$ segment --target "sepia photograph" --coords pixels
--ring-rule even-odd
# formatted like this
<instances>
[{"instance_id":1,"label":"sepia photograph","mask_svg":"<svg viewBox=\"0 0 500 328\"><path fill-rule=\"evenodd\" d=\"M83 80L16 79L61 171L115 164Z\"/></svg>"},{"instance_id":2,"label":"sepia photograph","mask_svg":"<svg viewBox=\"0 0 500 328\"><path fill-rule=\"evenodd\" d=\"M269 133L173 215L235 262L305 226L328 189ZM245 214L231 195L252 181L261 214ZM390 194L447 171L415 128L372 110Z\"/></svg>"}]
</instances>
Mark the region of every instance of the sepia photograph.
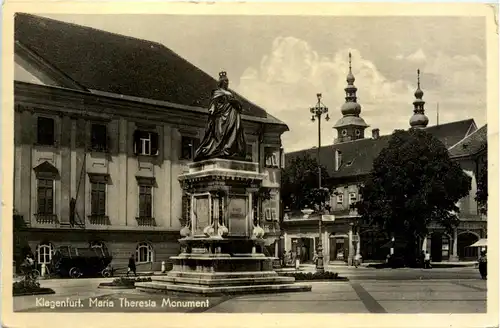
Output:
<instances>
[{"instance_id":1,"label":"sepia photograph","mask_svg":"<svg viewBox=\"0 0 500 328\"><path fill-rule=\"evenodd\" d=\"M487 37L492 18L483 14L399 15L260 14L224 14L154 13L44 12L42 8L12 12L12 80L12 114L12 137L6 140L12 147L12 172L2 173L13 185L3 185L3 194L11 193L12 226L2 233L12 235L7 269L3 268L3 289L11 289L13 313L234 313L375 314L488 314L492 280L497 284L497 226L488 229L489 220L497 220L495 201L498 175L496 171L498 127L497 103L491 101L489 71L494 70ZM13 277L5 284L5 274Z\"/></svg>"}]
</instances>

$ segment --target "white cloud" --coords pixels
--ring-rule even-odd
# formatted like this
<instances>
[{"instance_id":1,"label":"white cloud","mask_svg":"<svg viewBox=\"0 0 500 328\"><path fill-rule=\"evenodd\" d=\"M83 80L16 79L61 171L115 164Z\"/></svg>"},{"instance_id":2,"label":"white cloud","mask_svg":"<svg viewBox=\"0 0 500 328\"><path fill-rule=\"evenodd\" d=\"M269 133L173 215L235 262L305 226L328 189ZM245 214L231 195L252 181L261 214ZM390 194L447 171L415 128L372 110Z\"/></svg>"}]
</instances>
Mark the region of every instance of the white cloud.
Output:
<instances>
[{"instance_id":1,"label":"white cloud","mask_svg":"<svg viewBox=\"0 0 500 328\"><path fill-rule=\"evenodd\" d=\"M417 62L422 62L426 61L427 58L425 54L422 49L418 49L417 51L410 55L406 58L408 61Z\"/></svg>"},{"instance_id":2,"label":"white cloud","mask_svg":"<svg viewBox=\"0 0 500 328\"><path fill-rule=\"evenodd\" d=\"M415 85L417 81L390 80L368 59L356 49L339 49L333 55L322 56L305 41L292 37L279 37L274 40L270 53L262 57L259 67L247 67L235 89L288 124L290 131L283 136L284 147L288 151L317 146L317 123L311 123L309 108L316 104L316 93L323 93L323 103L329 107L330 121L322 126L322 145L331 144L336 135L332 128L333 124L341 117L340 107L345 101L346 76L348 72L348 52L352 52L352 69L358 90L358 101L362 107L361 115L372 128L379 127L382 133L390 133L395 129L408 127L408 121L412 114ZM484 69L482 61L476 56L448 56L440 52L435 56L429 56L419 49L412 54L400 59L412 67L417 64L422 71L423 82L430 77L437 80L438 89L428 90L423 86L428 107L434 107L436 102L440 102L442 122L446 119L452 120L478 116L469 111L481 109L485 117L485 111L481 104L481 93L478 87L485 89ZM433 108L428 113L432 124L434 112ZM371 134L368 128L367 135Z\"/></svg>"}]
</instances>

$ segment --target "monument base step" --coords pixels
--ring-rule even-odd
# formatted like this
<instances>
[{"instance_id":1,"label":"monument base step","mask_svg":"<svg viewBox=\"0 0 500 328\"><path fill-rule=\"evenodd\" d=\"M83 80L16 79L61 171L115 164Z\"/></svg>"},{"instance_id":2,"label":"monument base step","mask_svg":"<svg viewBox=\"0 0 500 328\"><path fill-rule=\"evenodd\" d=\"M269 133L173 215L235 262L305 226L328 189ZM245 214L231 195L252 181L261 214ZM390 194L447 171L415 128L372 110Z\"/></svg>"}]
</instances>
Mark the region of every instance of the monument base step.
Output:
<instances>
[{"instance_id":1,"label":"monument base step","mask_svg":"<svg viewBox=\"0 0 500 328\"><path fill-rule=\"evenodd\" d=\"M153 282L160 282L175 284L182 284L205 286L231 286L254 285L279 284L294 283L295 278L291 277L276 276L268 277L254 277L232 278L210 279L184 277L166 276L160 277L154 277Z\"/></svg>"},{"instance_id":2,"label":"monument base step","mask_svg":"<svg viewBox=\"0 0 500 328\"><path fill-rule=\"evenodd\" d=\"M241 272L208 272L186 271L175 271L173 270L168 273L167 277L183 277L187 278L208 279L214 280L236 278L255 278L274 277L278 277L277 272L273 271L259 271L247 272L249 271Z\"/></svg>"},{"instance_id":3,"label":"monument base step","mask_svg":"<svg viewBox=\"0 0 500 328\"><path fill-rule=\"evenodd\" d=\"M136 289L143 292L154 293L174 294L179 293L188 293L197 295L212 296L238 294L272 293L289 292L302 292L311 291L311 285L303 284L297 284L293 283L289 284L278 284L256 285L232 286L208 286L189 284L174 284L163 282L142 282L140 283L136 283Z\"/></svg>"}]
</instances>

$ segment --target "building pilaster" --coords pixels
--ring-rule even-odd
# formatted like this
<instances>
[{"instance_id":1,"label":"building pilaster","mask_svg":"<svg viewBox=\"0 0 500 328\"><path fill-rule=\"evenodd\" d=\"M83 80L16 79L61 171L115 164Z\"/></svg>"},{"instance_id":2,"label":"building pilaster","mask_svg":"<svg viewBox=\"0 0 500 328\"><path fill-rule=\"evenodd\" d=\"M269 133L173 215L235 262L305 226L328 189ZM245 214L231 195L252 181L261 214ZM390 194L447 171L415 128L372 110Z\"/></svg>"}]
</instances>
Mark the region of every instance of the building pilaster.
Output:
<instances>
[{"instance_id":1,"label":"building pilaster","mask_svg":"<svg viewBox=\"0 0 500 328\"><path fill-rule=\"evenodd\" d=\"M454 228L453 233L453 240L452 253L450 256L449 261L457 261L459 260L458 253L458 235L457 228Z\"/></svg>"}]
</instances>

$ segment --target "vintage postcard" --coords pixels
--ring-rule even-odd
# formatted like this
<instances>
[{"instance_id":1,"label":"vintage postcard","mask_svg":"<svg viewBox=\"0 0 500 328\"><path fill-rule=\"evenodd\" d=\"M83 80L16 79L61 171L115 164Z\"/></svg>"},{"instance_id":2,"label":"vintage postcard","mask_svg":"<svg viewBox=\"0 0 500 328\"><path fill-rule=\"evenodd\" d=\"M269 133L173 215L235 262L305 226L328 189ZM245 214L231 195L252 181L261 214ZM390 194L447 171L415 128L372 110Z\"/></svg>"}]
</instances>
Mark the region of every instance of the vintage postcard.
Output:
<instances>
[{"instance_id":1,"label":"vintage postcard","mask_svg":"<svg viewBox=\"0 0 500 328\"><path fill-rule=\"evenodd\" d=\"M392 4L276 3L42 4L6 4L3 12L2 237L2 324L8 327L79 326L292 326L401 327L485 327L498 325L498 37L497 6L484 4Z\"/></svg>"}]
</instances>

